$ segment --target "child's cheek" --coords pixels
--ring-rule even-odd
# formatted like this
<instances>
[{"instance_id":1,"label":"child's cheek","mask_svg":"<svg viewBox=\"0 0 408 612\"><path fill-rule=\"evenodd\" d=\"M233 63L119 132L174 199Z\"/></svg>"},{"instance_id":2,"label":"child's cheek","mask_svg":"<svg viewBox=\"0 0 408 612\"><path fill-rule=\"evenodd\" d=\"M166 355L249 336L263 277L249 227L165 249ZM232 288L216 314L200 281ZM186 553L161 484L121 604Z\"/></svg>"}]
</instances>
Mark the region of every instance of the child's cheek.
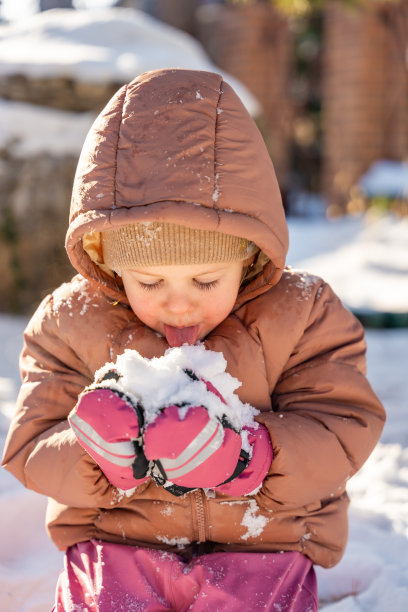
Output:
<instances>
[{"instance_id":1,"label":"child's cheek","mask_svg":"<svg viewBox=\"0 0 408 612\"><path fill-rule=\"evenodd\" d=\"M150 324L154 317L152 316L154 311L149 305L149 301L147 297L143 296L136 296L132 295L129 299L131 307L135 315L146 324Z\"/></svg>"}]
</instances>

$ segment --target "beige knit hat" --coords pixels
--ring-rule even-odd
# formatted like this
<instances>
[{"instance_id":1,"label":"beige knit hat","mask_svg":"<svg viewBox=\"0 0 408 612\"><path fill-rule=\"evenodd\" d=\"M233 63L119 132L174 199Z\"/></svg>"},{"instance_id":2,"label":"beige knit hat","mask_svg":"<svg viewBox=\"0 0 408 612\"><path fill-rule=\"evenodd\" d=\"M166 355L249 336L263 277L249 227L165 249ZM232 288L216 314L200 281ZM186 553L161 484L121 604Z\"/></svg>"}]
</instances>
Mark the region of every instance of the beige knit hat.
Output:
<instances>
[{"instance_id":1,"label":"beige knit hat","mask_svg":"<svg viewBox=\"0 0 408 612\"><path fill-rule=\"evenodd\" d=\"M145 223L131 224L108 230L102 232L102 246L104 263L118 274L123 270L138 266L214 263L244 260L252 255L257 249L256 245L244 238L207 230L193 229L185 226L161 222L149 222Z\"/></svg>"}]
</instances>

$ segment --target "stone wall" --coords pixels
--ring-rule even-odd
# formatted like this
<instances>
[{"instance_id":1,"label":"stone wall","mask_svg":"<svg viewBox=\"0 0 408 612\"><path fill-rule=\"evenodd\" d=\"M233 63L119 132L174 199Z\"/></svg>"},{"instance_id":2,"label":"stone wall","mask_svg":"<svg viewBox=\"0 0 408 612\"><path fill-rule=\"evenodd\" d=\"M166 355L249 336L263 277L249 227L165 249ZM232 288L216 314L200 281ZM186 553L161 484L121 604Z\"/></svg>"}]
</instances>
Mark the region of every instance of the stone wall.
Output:
<instances>
[{"instance_id":1,"label":"stone wall","mask_svg":"<svg viewBox=\"0 0 408 612\"><path fill-rule=\"evenodd\" d=\"M35 78L17 74L11 75L0 75L0 98L11 100L38 104L42 106L78 112L83 112L91 110L99 111L123 83L87 83L64 77L56 78Z\"/></svg>"},{"instance_id":2,"label":"stone wall","mask_svg":"<svg viewBox=\"0 0 408 612\"><path fill-rule=\"evenodd\" d=\"M0 294L0 311L23 313L30 313L46 294L75 273L67 257L64 246L74 174L86 130L78 143L78 151L60 152L47 152L46 147L37 154L16 154L12 142L0 149L0 260L2 264L2 290ZM51 108L78 113L85 111L99 112L122 84L113 82L102 84L83 83L69 78L31 78L16 74L0 77L0 97L7 100L37 105L42 109ZM75 116L66 125L66 130L71 130ZM89 114L89 126L93 115Z\"/></svg>"},{"instance_id":3,"label":"stone wall","mask_svg":"<svg viewBox=\"0 0 408 612\"><path fill-rule=\"evenodd\" d=\"M2 264L2 290L0 294L0 310L7 312L30 313L44 296L62 282L72 277L74 271L68 260L64 247L73 177L77 162L77 155L56 156L45 153L25 159L14 158L3 150L0 155L0 257Z\"/></svg>"}]
</instances>

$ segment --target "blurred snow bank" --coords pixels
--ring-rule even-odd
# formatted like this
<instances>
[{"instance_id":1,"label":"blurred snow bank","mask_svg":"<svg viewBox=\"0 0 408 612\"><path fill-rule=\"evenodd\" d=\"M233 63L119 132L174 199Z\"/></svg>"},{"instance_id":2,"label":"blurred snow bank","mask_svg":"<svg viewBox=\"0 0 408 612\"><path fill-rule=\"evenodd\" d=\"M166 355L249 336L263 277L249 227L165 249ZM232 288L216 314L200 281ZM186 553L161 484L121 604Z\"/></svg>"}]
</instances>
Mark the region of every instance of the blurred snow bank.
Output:
<instances>
[{"instance_id":1,"label":"blurred snow bank","mask_svg":"<svg viewBox=\"0 0 408 612\"><path fill-rule=\"evenodd\" d=\"M126 83L145 71L167 67L176 67L220 72L233 87L253 117L260 114L260 105L244 85L212 64L199 42L188 34L161 22L140 11L123 8L108 8L90 11L56 9L43 12L14 23L0 25L0 76L20 74L33 78L48 78L63 77L90 83Z\"/></svg>"},{"instance_id":2,"label":"blurred snow bank","mask_svg":"<svg viewBox=\"0 0 408 612\"><path fill-rule=\"evenodd\" d=\"M367 197L371 197L382 196L398 198L408 198L408 163L389 160L377 160L361 178L358 183L359 186Z\"/></svg>"},{"instance_id":3,"label":"blurred snow bank","mask_svg":"<svg viewBox=\"0 0 408 612\"><path fill-rule=\"evenodd\" d=\"M0 99L0 148L8 148L16 158L23 158L37 155L43 153L49 153L53 155L60 155L71 154L77 156L80 152L87 133L95 117L94 113L77 113L47 108L29 104Z\"/></svg>"}]
</instances>

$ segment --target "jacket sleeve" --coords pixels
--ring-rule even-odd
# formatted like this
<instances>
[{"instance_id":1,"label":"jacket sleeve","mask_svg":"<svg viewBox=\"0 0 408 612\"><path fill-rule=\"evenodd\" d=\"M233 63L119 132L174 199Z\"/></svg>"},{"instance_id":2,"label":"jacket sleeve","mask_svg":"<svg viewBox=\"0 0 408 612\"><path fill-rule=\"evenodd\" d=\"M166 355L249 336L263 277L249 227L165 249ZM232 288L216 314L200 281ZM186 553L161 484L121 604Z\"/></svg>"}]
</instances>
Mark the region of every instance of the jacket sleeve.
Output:
<instances>
[{"instance_id":1,"label":"jacket sleeve","mask_svg":"<svg viewBox=\"0 0 408 612\"><path fill-rule=\"evenodd\" d=\"M41 304L31 320L24 334L24 345L20 360L20 368L23 382L18 396L15 414L12 420L6 442L2 464L27 487L54 499L59 503L77 507L113 507L118 492L107 480L97 465L80 446L67 421L67 416L77 400L78 395L86 385L90 383L91 374L63 337L58 325L58 317L53 306L53 299L50 295Z\"/></svg>"},{"instance_id":2,"label":"jacket sleeve","mask_svg":"<svg viewBox=\"0 0 408 612\"><path fill-rule=\"evenodd\" d=\"M304 329L272 394L273 411L261 413L256 419L267 427L273 444L274 456L269 473L260 492L260 501L270 508L285 506L298 507L337 497L344 491L346 482L359 469L370 454L378 440L382 430L385 418L384 409L372 389L365 375L365 352L364 331L357 319L344 307L328 285L322 283L316 290L313 304L308 315Z\"/></svg>"}]
</instances>

